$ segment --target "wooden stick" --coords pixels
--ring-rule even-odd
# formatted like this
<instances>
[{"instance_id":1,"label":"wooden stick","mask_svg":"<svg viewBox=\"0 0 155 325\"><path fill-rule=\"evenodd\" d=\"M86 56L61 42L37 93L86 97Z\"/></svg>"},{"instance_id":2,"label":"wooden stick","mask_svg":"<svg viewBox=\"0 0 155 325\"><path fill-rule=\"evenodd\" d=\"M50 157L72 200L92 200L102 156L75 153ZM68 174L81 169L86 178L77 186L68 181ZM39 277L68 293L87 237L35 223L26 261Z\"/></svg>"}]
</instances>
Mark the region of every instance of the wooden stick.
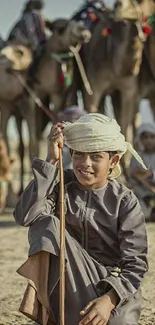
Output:
<instances>
[{"instance_id":1,"label":"wooden stick","mask_svg":"<svg viewBox=\"0 0 155 325\"><path fill-rule=\"evenodd\" d=\"M59 304L60 311L59 309L60 315L60 325L65 325L65 223L64 204L64 179L63 172L62 153L62 148L59 148L59 156L60 176L60 302L59 300L60 306Z\"/></svg>"}]
</instances>

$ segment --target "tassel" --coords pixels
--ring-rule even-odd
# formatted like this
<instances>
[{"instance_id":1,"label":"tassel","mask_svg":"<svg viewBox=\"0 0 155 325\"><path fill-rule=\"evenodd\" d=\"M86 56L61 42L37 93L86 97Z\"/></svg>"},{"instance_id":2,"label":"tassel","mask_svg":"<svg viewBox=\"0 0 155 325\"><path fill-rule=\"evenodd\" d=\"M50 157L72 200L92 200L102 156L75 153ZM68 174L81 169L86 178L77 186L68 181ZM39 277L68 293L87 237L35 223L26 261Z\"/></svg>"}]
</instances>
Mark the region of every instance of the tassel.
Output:
<instances>
[{"instance_id":1,"label":"tassel","mask_svg":"<svg viewBox=\"0 0 155 325\"><path fill-rule=\"evenodd\" d=\"M144 34L149 35L151 34L152 28L148 25L144 26L143 25L143 30Z\"/></svg>"},{"instance_id":2,"label":"tassel","mask_svg":"<svg viewBox=\"0 0 155 325\"><path fill-rule=\"evenodd\" d=\"M112 31L111 28L107 27L109 28L106 28L102 29L101 35L105 37L109 35L111 32Z\"/></svg>"},{"instance_id":3,"label":"tassel","mask_svg":"<svg viewBox=\"0 0 155 325\"><path fill-rule=\"evenodd\" d=\"M67 73L65 76L65 84L66 86L70 86L72 82L71 78Z\"/></svg>"},{"instance_id":4,"label":"tassel","mask_svg":"<svg viewBox=\"0 0 155 325\"><path fill-rule=\"evenodd\" d=\"M151 26L154 24L155 20L155 14L154 14L150 16L149 15L148 21L148 25Z\"/></svg>"},{"instance_id":5,"label":"tassel","mask_svg":"<svg viewBox=\"0 0 155 325\"><path fill-rule=\"evenodd\" d=\"M89 12L91 13L88 13L89 18L94 22L98 21L98 17L96 16L94 12Z\"/></svg>"},{"instance_id":6,"label":"tassel","mask_svg":"<svg viewBox=\"0 0 155 325\"><path fill-rule=\"evenodd\" d=\"M69 74L67 74L61 73L60 78L60 84L63 86L70 86L72 82L72 80Z\"/></svg>"},{"instance_id":7,"label":"tassel","mask_svg":"<svg viewBox=\"0 0 155 325\"><path fill-rule=\"evenodd\" d=\"M65 83L65 76L63 72L60 74L60 83L63 87Z\"/></svg>"}]
</instances>

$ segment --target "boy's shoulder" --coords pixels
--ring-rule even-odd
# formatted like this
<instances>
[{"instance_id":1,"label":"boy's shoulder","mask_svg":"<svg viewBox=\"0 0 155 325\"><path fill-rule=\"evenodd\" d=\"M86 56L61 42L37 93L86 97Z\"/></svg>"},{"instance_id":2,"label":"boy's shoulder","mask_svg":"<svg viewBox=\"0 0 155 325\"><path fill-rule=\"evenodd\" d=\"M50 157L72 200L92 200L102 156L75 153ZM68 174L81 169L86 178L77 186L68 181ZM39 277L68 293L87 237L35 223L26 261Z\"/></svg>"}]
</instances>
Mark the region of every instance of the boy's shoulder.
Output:
<instances>
[{"instance_id":1,"label":"boy's shoulder","mask_svg":"<svg viewBox=\"0 0 155 325\"><path fill-rule=\"evenodd\" d=\"M115 179L111 179L113 180L109 180L109 184L112 191L113 190L114 193L118 195L123 194L125 195L133 193L128 187L123 184L119 182Z\"/></svg>"},{"instance_id":2,"label":"boy's shoulder","mask_svg":"<svg viewBox=\"0 0 155 325\"><path fill-rule=\"evenodd\" d=\"M142 210L138 199L131 189L128 188L124 185L115 180L114 180L110 182L110 184L114 194L117 198L117 203L119 207L119 217L124 216L130 215L130 217L135 216L138 218L143 216Z\"/></svg>"},{"instance_id":3,"label":"boy's shoulder","mask_svg":"<svg viewBox=\"0 0 155 325\"><path fill-rule=\"evenodd\" d=\"M118 182L117 180L110 180L109 183L109 193L110 195L110 191L120 202L137 202L138 200L137 198L131 189L130 189L123 184Z\"/></svg>"}]
</instances>

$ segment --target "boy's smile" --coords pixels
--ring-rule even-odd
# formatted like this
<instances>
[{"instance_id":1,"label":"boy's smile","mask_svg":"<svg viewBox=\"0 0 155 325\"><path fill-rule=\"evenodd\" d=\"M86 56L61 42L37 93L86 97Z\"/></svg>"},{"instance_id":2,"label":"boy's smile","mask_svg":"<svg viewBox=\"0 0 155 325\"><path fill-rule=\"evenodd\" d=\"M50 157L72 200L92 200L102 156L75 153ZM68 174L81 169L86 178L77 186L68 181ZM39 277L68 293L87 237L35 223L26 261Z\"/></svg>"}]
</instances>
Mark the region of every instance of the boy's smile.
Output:
<instances>
[{"instance_id":1,"label":"boy's smile","mask_svg":"<svg viewBox=\"0 0 155 325\"><path fill-rule=\"evenodd\" d=\"M109 153L105 152L94 152L92 153L73 151L72 156L74 173L78 180L80 184L89 189L93 189L102 188L106 183L108 177L109 171L109 169L115 166L119 160L119 155L115 155L111 158L109 157Z\"/></svg>"}]
</instances>

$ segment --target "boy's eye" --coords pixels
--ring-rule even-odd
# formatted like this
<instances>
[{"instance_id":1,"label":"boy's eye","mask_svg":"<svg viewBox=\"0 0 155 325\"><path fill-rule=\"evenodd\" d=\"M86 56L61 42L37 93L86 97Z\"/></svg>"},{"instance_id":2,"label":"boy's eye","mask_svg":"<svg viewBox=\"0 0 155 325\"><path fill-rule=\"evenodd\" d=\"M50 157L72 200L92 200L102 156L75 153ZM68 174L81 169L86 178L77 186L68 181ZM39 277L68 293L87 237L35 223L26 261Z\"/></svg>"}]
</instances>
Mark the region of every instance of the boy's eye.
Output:
<instances>
[{"instance_id":1,"label":"boy's eye","mask_svg":"<svg viewBox=\"0 0 155 325\"><path fill-rule=\"evenodd\" d=\"M93 159L98 159L102 158L101 155L95 154L94 156L93 154Z\"/></svg>"},{"instance_id":2,"label":"boy's eye","mask_svg":"<svg viewBox=\"0 0 155 325\"><path fill-rule=\"evenodd\" d=\"M79 152L75 151L75 155L78 156L82 156L82 152Z\"/></svg>"}]
</instances>

